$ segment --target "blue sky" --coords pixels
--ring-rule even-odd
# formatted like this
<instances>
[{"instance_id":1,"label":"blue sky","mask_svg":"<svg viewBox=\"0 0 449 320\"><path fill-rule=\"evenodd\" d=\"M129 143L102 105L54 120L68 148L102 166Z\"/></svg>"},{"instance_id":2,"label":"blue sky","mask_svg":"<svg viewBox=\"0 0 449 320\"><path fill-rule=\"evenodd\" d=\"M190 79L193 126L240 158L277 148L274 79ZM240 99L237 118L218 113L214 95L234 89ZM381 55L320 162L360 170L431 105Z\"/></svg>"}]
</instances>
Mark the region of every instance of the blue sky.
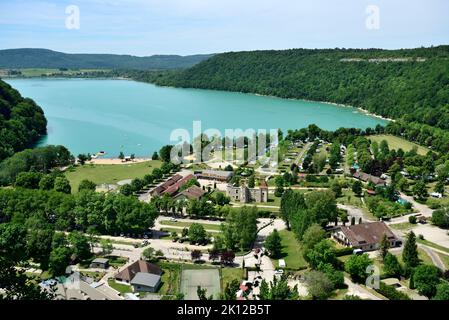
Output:
<instances>
[{"instance_id":1,"label":"blue sky","mask_svg":"<svg viewBox=\"0 0 449 320\"><path fill-rule=\"evenodd\" d=\"M443 0L152 0L0 0L0 49L13 48L43 48L72 53L109 53L138 55L215 53L229 51L264 49L358 47L405 48L445 44L449 44L449 0ZM80 10L80 30L67 30L65 23L67 16L65 10L68 5L77 5ZM367 29L366 24L366 7L373 4L379 8L379 29Z\"/></svg>"}]
</instances>

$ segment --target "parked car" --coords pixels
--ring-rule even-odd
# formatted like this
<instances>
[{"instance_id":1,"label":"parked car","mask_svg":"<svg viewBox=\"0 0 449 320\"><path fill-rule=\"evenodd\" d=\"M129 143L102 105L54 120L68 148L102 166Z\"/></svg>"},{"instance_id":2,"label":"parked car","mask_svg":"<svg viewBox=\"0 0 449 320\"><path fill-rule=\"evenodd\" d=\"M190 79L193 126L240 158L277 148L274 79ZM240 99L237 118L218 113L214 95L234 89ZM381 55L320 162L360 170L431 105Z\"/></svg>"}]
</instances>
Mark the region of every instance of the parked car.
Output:
<instances>
[{"instance_id":1,"label":"parked car","mask_svg":"<svg viewBox=\"0 0 449 320\"><path fill-rule=\"evenodd\" d=\"M178 220L175 218L173 217L169 219L171 220L169 221L173 222L177 222Z\"/></svg>"}]
</instances>

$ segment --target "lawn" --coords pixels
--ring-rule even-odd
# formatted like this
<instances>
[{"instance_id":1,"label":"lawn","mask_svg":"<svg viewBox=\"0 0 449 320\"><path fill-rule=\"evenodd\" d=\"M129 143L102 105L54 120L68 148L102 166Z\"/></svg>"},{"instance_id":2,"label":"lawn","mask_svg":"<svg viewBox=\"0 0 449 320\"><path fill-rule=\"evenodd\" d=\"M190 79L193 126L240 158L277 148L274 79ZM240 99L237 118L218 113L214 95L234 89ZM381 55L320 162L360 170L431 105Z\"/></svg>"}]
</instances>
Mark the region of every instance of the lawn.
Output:
<instances>
[{"instance_id":1,"label":"lawn","mask_svg":"<svg viewBox=\"0 0 449 320\"><path fill-rule=\"evenodd\" d=\"M132 293L133 291L131 286L119 283L112 279L109 279L108 281L108 285L112 288L118 291L122 295L124 295L126 293Z\"/></svg>"},{"instance_id":2,"label":"lawn","mask_svg":"<svg viewBox=\"0 0 449 320\"><path fill-rule=\"evenodd\" d=\"M107 256L107 259L109 259L109 265L115 268L119 268L128 262L128 258L117 256Z\"/></svg>"},{"instance_id":3,"label":"lawn","mask_svg":"<svg viewBox=\"0 0 449 320\"><path fill-rule=\"evenodd\" d=\"M412 224L408 222L403 222L405 223L401 223L391 224L390 227L397 230L401 230L406 231L411 229L415 227L417 225Z\"/></svg>"},{"instance_id":4,"label":"lawn","mask_svg":"<svg viewBox=\"0 0 449 320\"><path fill-rule=\"evenodd\" d=\"M302 250L301 245L294 236L293 232L286 230L280 230L279 233L281 237L282 251L280 259L284 259L286 263L286 269L298 270L303 268L307 266L307 264L303 257L303 253ZM279 259L273 259L273 263L275 268L277 268L279 264Z\"/></svg>"},{"instance_id":5,"label":"lawn","mask_svg":"<svg viewBox=\"0 0 449 320\"><path fill-rule=\"evenodd\" d=\"M163 295L176 295L179 291L180 279L181 269L181 265L179 264L163 262L159 262L158 265L162 268L163 272L161 281L162 285L159 290L159 293Z\"/></svg>"},{"instance_id":6,"label":"lawn","mask_svg":"<svg viewBox=\"0 0 449 320\"><path fill-rule=\"evenodd\" d=\"M435 243L431 242L427 240L424 240L417 238L417 242L428 246L445 252L449 253L449 248L441 246Z\"/></svg>"},{"instance_id":7,"label":"lawn","mask_svg":"<svg viewBox=\"0 0 449 320\"><path fill-rule=\"evenodd\" d=\"M390 149L394 149L397 150L400 148L407 152L411 150L415 147L417 147L418 153L418 154L422 155L426 155L429 150L428 148L419 145L399 137L388 135L376 135L368 137L370 140L375 141L379 143L383 140L387 141L390 148Z\"/></svg>"},{"instance_id":8,"label":"lawn","mask_svg":"<svg viewBox=\"0 0 449 320\"><path fill-rule=\"evenodd\" d=\"M85 179L91 180L98 185L105 183L110 184L115 184L120 181L128 179L143 178L146 174L150 174L152 170L161 166L161 161L149 161L135 164L105 165L97 165L87 164L83 166L77 166L70 169L66 172L66 176L70 182L72 188L72 192L77 192L80 182Z\"/></svg>"},{"instance_id":9,"label":"lawn","mask_svg":"<svg viewBox=\"0 0 449 320\"><path fill-rule=\"evenodd\" d=\"M449 269L449 255L440 253L437 253L440 258L443 262L446 267L446 269Z\"/></svg>"},{"instance_id":10,"label":"lawn","mask_svg":"<svg viewBox=\"0 0 449 320\"><path fill-rule=\"evenodd\" d=\"M239 281L239 283L241 282L244 276L243 269L241 268L222 268L221 271L221 287L223 291L225 289L227 284L231 282L235 279Z\"/></svg>"},{"instance_id":11,"label":"lawn","mask_svg":"<svg viewBox=\"0 0 449 320\"><path fill-rule=\"evenodd\" d=\"M162 225L172 226L185 227L189 228L193 223L194 222L177 222L165 220L163 220L159 222ZM205 228L206 231L220 231L221 229L220 225L216 224L198 223L201 225ZM182 229L179 229L179 232L182 232Z\"/></svg>"}]
</instances>

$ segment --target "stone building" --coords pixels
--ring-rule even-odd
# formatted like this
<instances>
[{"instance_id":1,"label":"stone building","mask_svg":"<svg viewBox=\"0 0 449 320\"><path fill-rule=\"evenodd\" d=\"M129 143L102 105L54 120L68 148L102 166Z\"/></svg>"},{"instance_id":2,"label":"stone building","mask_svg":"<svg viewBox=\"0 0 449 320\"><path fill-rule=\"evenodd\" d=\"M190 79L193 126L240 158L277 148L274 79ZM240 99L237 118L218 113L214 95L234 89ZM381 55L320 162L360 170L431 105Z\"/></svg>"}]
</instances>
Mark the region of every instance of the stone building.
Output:
<instances>
[{"instance_id":1,"label":"stone building","mask_svg":"<svg viewBox=\"0 0 449 320\"><path fill-rule=\"evenodd\" d=\"M244 203L257 202L264 203L268 202L268 187L264 180L259 187L253 188L249 188L246 186L239 186L227 185L227 196L231 198L231 201L241 202Z\"/></svg>"}]
</instances>

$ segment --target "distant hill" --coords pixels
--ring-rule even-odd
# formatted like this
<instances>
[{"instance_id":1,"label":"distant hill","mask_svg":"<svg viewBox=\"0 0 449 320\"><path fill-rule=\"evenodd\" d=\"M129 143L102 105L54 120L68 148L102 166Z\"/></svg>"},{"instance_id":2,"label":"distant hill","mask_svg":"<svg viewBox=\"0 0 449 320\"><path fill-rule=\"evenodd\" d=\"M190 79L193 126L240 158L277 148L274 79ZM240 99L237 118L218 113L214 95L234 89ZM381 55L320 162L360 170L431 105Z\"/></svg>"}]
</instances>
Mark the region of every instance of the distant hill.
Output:
<instances>
[{"instance_id":1,"label":"distant hill","mask_svg":"<svg viewBox=\"0 0 449 320\"><path fill-rule=\"evenodd\" d=\"M167 55L157 55L145 57L140 57L128 55L98 54L68 54L45 49L8 49L6 50L0 50L0 68L18 69L23 68L57 68L80 69L122 69L145 70L159 70L182 69L191 67L200 62L209 58L214 55L195 55L189 56Z\"/></svg>"},{"instance_id":2,"label":"distant hill","mask_svg":"<svg viewBox=\"0 0 449 320\"><path fill-rule=\"evenodd\" d=\"M414 121L449 130L449 46L395 50L369 49L298 49L275 51L232 52L219 54L188 69L164 74L149 80L160 85L233 91L276 96L284 98L293 98L340 103L362 108L383 116L396 119L402 118L408 122Z\"/></svg>"}]
</instances>

